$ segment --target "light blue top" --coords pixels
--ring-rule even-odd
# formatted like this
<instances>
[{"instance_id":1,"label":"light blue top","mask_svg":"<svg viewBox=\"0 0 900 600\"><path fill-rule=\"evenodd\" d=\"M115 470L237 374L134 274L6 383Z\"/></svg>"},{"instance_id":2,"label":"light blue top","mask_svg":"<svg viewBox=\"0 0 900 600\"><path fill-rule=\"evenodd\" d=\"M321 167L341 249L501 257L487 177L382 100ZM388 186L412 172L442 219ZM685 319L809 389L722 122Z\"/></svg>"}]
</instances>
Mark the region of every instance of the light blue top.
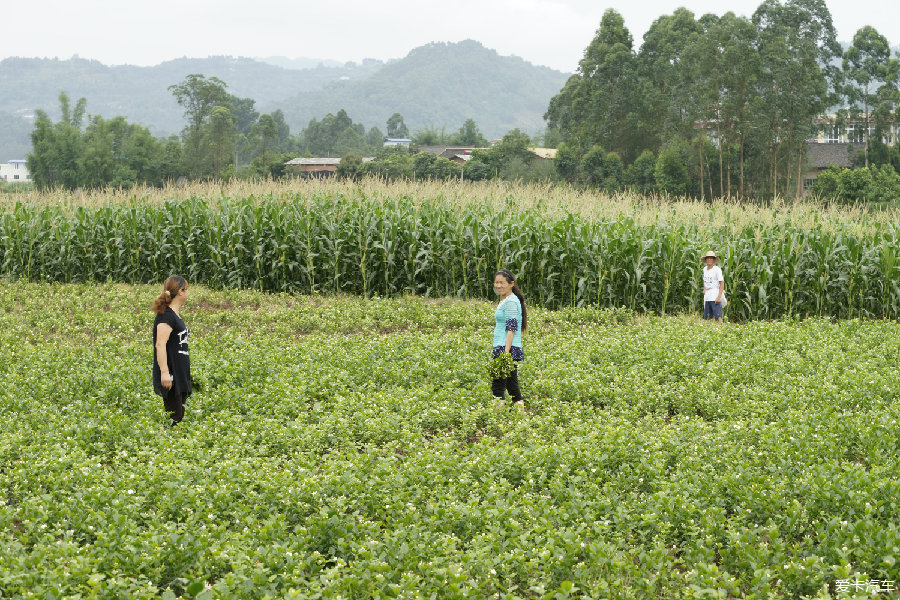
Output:
<instances>
[{"instance_id":1,"label":"light blue top","mask_svg":"<svg viewBox=\"0 0 900 600\"><path fill-rule=\"evenodd\" d=\"M507 331L515 331L511 346L522 348L521 339L522 309L521 304L517 296L510 294L506 299L500 302L495 312L494 347L500 346L505 347Z\"/></svg>"}]
</instances>

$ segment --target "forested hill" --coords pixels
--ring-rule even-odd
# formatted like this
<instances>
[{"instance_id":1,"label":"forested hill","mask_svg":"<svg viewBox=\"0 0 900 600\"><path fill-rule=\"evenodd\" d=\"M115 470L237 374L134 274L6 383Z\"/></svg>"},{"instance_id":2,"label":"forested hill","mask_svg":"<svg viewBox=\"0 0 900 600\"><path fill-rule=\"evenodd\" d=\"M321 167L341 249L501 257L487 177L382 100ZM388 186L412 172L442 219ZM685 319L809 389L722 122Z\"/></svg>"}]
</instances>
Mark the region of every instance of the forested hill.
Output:
<instances>
[{"instance_id":1,"label":"forested hill","mask_svg":"<svg viewBox=\"0 0 900 600\"><path fill-rule=\"evenodd\" d=\"M501 136L512 128L520 128L532 134L544 127L543 116L550 100L562 87L569 75L546 67L536 66L517 57L503 56L475 41L469 40L457 43L433 43L412 50L405 58L386 64L369 78L361 81L341 81L328 84L322 90L303 93L267 108L281 108L293 131L304 127L312 117L320 118L343 107L354 121L381 128L394 112L400 112L411 133L428 126L455 130L468 118L474 119L483 133L489 138Z\"/></svg>"},{"instance_id":2,"label":"forested hill","mask_svg":"<svg viewBox=\"0 0 900 600\"><path fill-rule=\"evenodd\" d=\"M16 159L24 159L31 148L30 134L33 127L33 121L22 116L0 111L0 163L4 163L9 160Z\"/></svg>"},{"instance_id":3,"label":"forested hill","mask_svg":"<svg viewBox=\"0 0 900 600\"><path fill-rule=\"evenodd\" d=\"M543 116L551 97L558 92L569 75L544 67L535 66L517 57L504 57L472 40L455 43L434 43L414 49L405 58L385 63L370 59L338 66L328 60L313 68L289 69L271 63L304 65L284 59L260 59L217 57L172 60L152 67L112 66L76 57L70 59L10 58L0 61L0 161L23 157L30 147L33 110L42 108L54 119L59 117L58 94L65 90L71 99L87 98L87 113L108 118L119 116L148 127L156 135L178 133L184 128L184 112L167 89L194 72L226 81L230 94L255 99L257 111L268 112L281 108L293 132L299 132L314 117L319 119L344 107L355 122L384 129L386 121L395 111L402 114L411 132L427 126L455 130L468 118L474 119L485 136L497 138L516 126L532 134L543 128Z\"/></svg>"},{"instance_id":4,"label":"forested hill","mask_svg":"<svg viewBox=\"0 0 900 600\"><path fill-rule=\"evenodd\" d=\"M72 99L87 98L87 113L109 117L122 116L148 127L156 134L180 132L184 126L183 111L168 90L169 85L180 83L187 74L195 73L217 77L227 83L229 94L256 99L258 107L304 92L320 88L325 84L345 77L351 80L367 77L383 65L380 61L368 60L341 66L321 66L303 69L287 69L248 58L211 57L202 59L183 58L165 62L152 67L108 66L97 61L78 58L66 59L8 58L0 62L0 112L22 117L40 108L55 117L58 113L58 94L64 89Z\"/></svg>"}]
</instances>

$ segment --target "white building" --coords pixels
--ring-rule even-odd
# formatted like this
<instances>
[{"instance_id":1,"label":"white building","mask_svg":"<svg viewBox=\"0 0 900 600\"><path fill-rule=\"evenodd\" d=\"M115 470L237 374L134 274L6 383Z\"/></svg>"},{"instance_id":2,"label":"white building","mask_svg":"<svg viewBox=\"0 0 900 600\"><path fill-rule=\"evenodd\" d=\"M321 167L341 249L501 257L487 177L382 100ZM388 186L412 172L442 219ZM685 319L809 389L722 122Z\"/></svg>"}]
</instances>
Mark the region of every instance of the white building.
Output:
<instances>
[{"instance_id":1,"label":"white building","mask_svg":"<svg viewBox=\"0 0 900 600\"><path fill-rule=\"evenodd\" d=\"M0 181L9 182L32 182L26 164L26 160L10 160L7 164L0 163Z\"/></svg>"},{"instance_id":2,"label":"white building","mask_svg":"<svg viewBox=\"0 0 900 600\"><path fill-rule=\"evenodd\" d=\"M868 129L865 133L866 126L863 118L847 119L843 126L839 126L835 115L829 115L815 121L819 129L817 136L813 141L820 143L837 144L856 143L854 144L865 143L866 132L871 139L875 134L875 118L870 116ZM889 146L895 145L900 137L900 123L891 120L883 125L882 136L882 142Z\"/></svg>"},{"instance_id":3,"label":"white building","mask_svg":"<svg viewBox=\"0 0 900 600\"><path fill-rule=\"evenodd\" d=\"M396 146L409 147L412 142L412 140L408 138L388 138L384 138L383 147L389 147Z\"/></svg>"}]
</instances>

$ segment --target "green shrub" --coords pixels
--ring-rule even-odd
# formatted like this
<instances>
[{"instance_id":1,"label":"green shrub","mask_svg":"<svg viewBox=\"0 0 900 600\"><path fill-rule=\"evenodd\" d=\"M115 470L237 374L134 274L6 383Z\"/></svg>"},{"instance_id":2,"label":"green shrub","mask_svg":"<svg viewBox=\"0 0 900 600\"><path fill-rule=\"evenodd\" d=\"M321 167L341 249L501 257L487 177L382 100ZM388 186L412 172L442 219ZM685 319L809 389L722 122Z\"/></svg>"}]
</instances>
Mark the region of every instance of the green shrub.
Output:
<instances>
[{"instance_id":1,"label":"green shrub","mask_svg":"<svg viewBox=\"0 0 900 600\"><path fill-rule=\"evenodd\" d=\"M813 186L813 193L821 197L831 199L850 204L864 202L892 202L900 199L900 176L891 165L876 166L853 169L832 166L818 175Z\"/></svg>"}]
</instances>

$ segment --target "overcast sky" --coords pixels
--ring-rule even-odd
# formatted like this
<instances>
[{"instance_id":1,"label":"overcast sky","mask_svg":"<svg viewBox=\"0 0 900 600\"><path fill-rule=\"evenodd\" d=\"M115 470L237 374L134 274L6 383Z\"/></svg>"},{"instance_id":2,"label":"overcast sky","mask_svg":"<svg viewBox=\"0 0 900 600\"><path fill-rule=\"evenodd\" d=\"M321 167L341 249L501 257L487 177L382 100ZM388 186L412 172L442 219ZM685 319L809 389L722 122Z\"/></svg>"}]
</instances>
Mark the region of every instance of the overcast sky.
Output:
<instances>
[{"instance_id":1,"label":"overcast sky","mask_svg":"<svg viewBox=\"0 0 900 600\"><path fill-rule=\"evenodd\" d=\"M76 54L110 64L154 65L173 58L224 55L253 57L284 56L357 61L369 57L383 60L403 57L413 48L432 41L447 42L474 39L504 55L517 55L533 63L572 73L594 34L605 10L612 7L621 13L638 46L646 30L655 19L683 5L698 15L710 12L722 14L726 9L749 17L761 1L667 0L637 0L613 4L594 0L346 0L325 2L314 0L154 0L31 0L14 4L4 13L0 41L0 59L11 56L68 58ZM872 24L894 47L900 45L900 0L827 0L840 41L850 41L858 28Z\"/></svg>"}]
</instances>

